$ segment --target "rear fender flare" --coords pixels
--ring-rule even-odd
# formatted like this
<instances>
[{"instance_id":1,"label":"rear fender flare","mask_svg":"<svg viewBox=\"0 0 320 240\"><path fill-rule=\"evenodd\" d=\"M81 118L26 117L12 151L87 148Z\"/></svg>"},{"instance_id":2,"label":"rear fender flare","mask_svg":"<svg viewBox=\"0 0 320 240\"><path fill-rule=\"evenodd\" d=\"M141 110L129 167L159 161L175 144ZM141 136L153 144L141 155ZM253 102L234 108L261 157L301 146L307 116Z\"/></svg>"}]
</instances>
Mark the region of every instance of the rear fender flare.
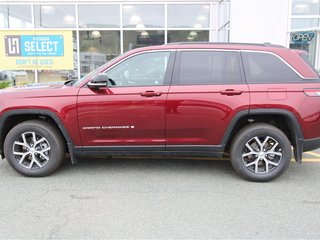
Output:
<instances>
[{"instance_id":1,"label":"rear fender flare","mask_svg":"<svg viewBox=\"0 0 320 240\"><path fill-rule=\"evenodd\" d=\"M248 110L244 110L237 113L231 121L222 139L221 144L221 145L226 146L227 142L230 140L231 134L233 131L237 123L241 118L246 117L248 120L251 116L258 115L280 115L286 117L290 122L292 129L293 127L294 133L294 155L297 162L301 163L302 159L303 145L304 139L302 130L298 121L295 115L291 112L287 110L283 109L252 109Z\"/></svg>"}]
</instances>

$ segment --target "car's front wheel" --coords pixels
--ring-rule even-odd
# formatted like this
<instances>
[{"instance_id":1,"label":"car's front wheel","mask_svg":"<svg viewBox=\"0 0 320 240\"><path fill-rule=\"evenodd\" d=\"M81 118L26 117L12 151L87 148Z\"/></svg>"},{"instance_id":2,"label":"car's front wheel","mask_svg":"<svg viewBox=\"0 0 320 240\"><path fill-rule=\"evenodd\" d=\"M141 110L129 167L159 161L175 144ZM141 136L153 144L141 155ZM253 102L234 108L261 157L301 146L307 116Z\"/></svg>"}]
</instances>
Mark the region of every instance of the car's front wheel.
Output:
<instances>
[{"instance_id":1,"label":"car's front wheel","mask_svg":"<svg viewBox=\"0 0 320 240\"><path fill-rule=\"evenodd\" d=\"M231 162L233 167L238 174L245 179L258 182L269 181L279 176L287 169L290 162L292 153L290 141L284 133L280 129L268 124L253 124L246 127L239 132L234 139L231 146Z\"/></svg>"},{"instance_id":2,"label":"car's front wheel","mask_svg":"<svg viewBox=\"0 0 320 240\"><path fill-rule=\"evenodd\" d=\"M4 150L6 158L11 166L18 172L26 176L37 177L46 176L52 173L60 166L64 159L65 153L65 148L63 139L60 133L53 125L41 120L30 120L21 123L12 128L7 135L4 144Z\"/></svg>"}]
</instances>

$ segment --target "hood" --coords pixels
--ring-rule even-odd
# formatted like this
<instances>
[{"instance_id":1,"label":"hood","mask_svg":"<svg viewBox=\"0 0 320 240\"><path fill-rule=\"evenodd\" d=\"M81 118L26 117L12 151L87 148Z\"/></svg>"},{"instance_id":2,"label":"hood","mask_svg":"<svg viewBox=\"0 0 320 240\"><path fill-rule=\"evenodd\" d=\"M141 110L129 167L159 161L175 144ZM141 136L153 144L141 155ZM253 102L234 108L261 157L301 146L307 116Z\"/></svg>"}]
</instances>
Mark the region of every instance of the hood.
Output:
<instances>
[{"instance_id":1,"label":"hood","mask_svg":"<svg viewBox=\"0 0 320 240\"><path fill-rule=\"evenodd\" d=\"M0 90L2 92L9 92L26 91L40 89L53 89L62 88L64 85L63 81L62 83L59 82L55 83L40 83L30 84L18 86L14 86L3 89Z\"/></svg>"},{"instance_id":2,"label":"hood","mask_svg":"<svg viewBox=\"0 0 320 240\"><path fill-rule=\"evenodd\" d=\"M45 90L56 89L60 89L64 87L65 86L63 82L61 83L48 83L46 84L42 83L30 84L18 86L14 86L3 89L0 89L0 93L6 93L19 92L32 91Z\"/></svg>"},{"instance_id":3,"label":"hood","mask_svg":"<svg viewBox=\"0 0 320 240\"><path fill-rule=\"evenodd\" d=\"M38 84L32 84L20 86L10 87L3 89L0 90L0 96L2 96L2 98L27 98L42 97L61 96L72 95L76 94L76 89L73 87L64 85L64 83L55 83L45 84L42 83Z\"/></svg>"}]
</instances>

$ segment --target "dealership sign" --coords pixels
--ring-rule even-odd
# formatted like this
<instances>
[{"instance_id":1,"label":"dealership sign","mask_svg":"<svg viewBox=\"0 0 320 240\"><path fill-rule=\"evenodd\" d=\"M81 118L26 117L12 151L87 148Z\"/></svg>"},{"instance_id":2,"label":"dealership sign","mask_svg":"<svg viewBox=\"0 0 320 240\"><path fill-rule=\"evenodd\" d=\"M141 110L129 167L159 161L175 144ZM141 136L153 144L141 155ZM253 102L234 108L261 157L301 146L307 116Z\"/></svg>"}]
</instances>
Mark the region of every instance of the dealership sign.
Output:
<instances>
[{"instance_id":1,"label":"dealership sign","mask_svg":"<svg viewBox=\"0 0 320 240\"><path fill-rule=\"evenodd\" d=\"M0 45L0 69L11 70L32 70L36 69L45 70L66 70L73 69L73 48L72 31L0 31L0 37L2 41Z\"/></svg>"},{"instance_id":2,"label":"dealership sign","mask_svg":"<svg viewBox=\"0 0 320 240\"><path fill-rule=\"evenodd\" d=\"M297 43L309 43L315 36L315 32L296 32L298 33L293 33L291 37L292 42Z\"/></svg>"}]
</instances>

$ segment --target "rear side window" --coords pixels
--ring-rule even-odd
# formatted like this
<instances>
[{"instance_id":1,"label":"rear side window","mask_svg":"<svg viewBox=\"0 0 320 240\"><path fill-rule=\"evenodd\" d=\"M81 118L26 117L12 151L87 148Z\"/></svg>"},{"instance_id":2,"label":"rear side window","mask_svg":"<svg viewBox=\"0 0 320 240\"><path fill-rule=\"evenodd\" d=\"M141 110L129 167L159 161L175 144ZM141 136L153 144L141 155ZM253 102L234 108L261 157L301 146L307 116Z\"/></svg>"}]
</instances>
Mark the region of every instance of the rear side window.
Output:
<instances>
[{"instance_id":1,"label":"rear side window","mask_svg":"<svg viewBox=\"0 0 320 240\"><path fill-rule=\"evenodd\" d=\"M301 79L289 66L276 56L267 53L253 52L242 52L243 61L244 65L246 79L248 83L280 83L297 82L301 82Z\"/></svg>"},{"instance_id":2,"label":"rear side window","mask_svg":"<svg viewBox=\"0 0 320 240\"><path fill-rule=\"evenodd\" d=\"M180 65L178 77L178 85L200 85L223 84L234 84L241 83L241 75L239 58L239 54L236 52L210 51L182 51L180 58Z\"/></svg>"}]
</instances>

